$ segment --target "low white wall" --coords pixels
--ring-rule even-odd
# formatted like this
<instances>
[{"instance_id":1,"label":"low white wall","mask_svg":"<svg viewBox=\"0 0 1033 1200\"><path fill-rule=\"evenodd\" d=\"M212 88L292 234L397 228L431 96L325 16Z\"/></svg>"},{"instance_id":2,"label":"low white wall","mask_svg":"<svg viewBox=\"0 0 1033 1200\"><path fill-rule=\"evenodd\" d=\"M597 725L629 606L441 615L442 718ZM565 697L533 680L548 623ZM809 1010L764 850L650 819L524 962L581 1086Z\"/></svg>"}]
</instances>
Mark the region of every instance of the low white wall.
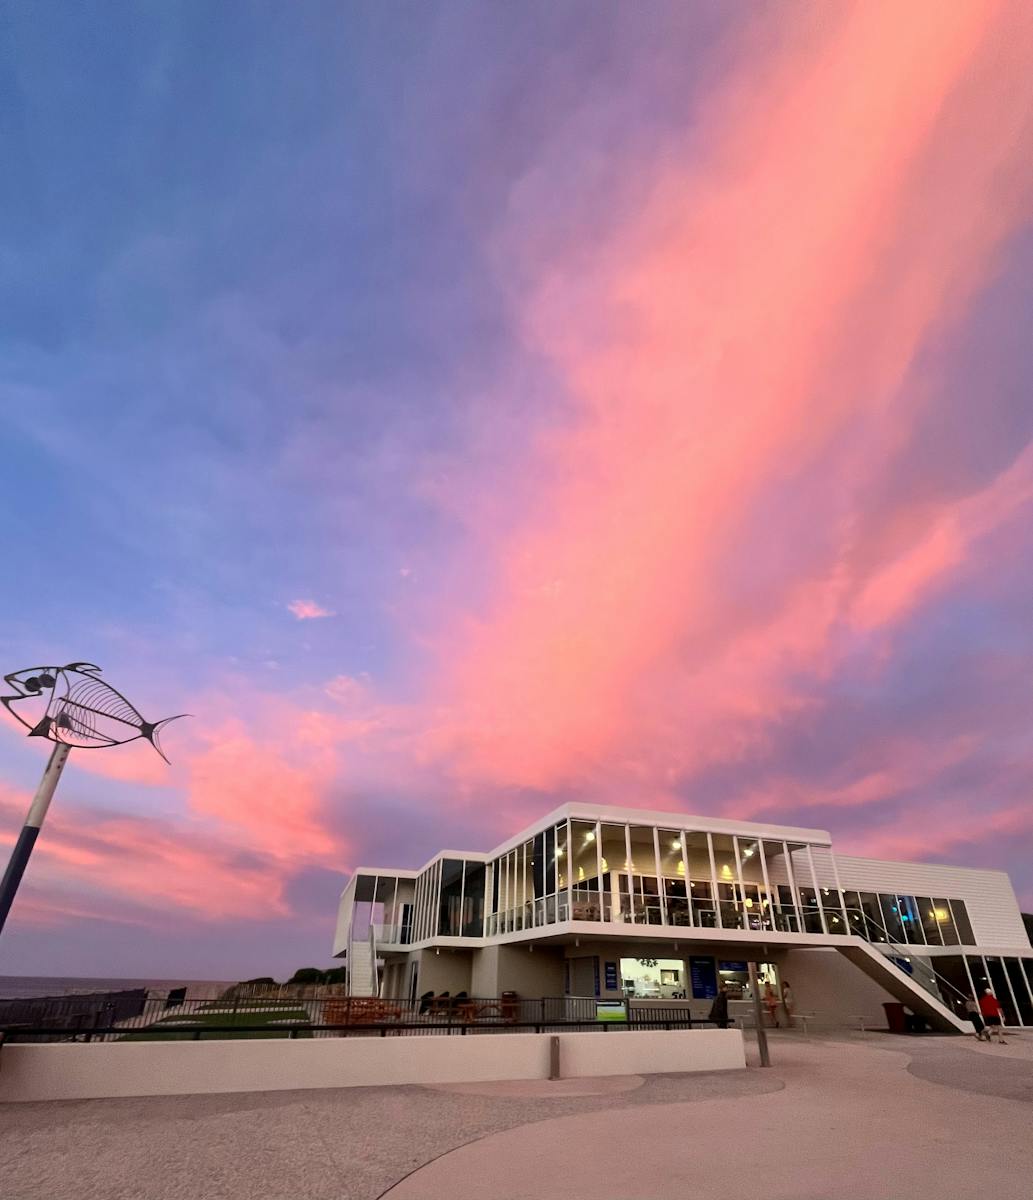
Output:
<instances>
[{"instance_id":1,"label":"low white wall","mask_svg":"<svg viewBox=\"0 0 1033 1200\"><path fill-rule=\"evenodd\" d=\"M616 1031L575 1033L560 1035L560 1075L565 1078L611 1075L712 1071L742 1069L746 1066L742 1032L737 1029L721 1030L717 1028L687 1031Z\"/></svg>"},{"instance_id":2,"label":"low white wall","mask_svg":"<svg viewBox=\"0 0 1033 1200\"><path fill-rule=\"evenodd\" d=\"M253 1040L237 1039L174 1043L77 1043L6 1045L0 1051L0 1102L257 1091L548 1078L549 1068L549 1034L501 1033L463 1036L426 1036ZM735 1029L679 1031L603 1031L561 1035L561 1073L564 1077L732 1069L745 1067L742 1034Z\"/></svg>"}]
</instances>

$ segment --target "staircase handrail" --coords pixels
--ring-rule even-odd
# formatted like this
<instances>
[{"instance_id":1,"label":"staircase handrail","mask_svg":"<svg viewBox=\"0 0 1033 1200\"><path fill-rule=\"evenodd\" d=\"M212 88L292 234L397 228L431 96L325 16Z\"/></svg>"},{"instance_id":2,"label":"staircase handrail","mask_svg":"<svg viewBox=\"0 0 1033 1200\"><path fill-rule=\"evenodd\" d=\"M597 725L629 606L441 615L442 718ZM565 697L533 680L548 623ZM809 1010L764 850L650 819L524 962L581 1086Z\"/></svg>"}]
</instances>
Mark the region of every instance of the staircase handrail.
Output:
<instances>
[{"instance_id":1,"label":"staircase handrail","mask_svg":"<svg viewBox=\"0 0 1033 1200\"><path fill-rule=\"evenodd\" d=\"M885 943L901 957L909 961L914 954L916 944L899 943L892 939L884 925L862 909L851 907L843 907L843 913L848 916L849 927L849 914L855 914L861 917L863 929L867 930L869 924L873 925L884 934ZM929 959L929 969L939 985L944 986L961 1002L962 1009L971 998L959 990L936 970ZM865 936L864 941L871 945L877 946L881 944ZM921 984L920 979L915 980Z\"/></svg>"}]
</instances>

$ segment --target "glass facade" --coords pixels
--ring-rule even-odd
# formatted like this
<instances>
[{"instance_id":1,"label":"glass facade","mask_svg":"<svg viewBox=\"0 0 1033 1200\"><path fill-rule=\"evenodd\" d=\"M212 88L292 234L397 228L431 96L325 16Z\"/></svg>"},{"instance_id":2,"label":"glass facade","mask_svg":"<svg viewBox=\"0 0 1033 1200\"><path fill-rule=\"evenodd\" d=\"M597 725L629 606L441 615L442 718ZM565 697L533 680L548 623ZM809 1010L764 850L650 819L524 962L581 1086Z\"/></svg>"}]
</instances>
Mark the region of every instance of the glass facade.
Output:
<instances>
[{"instance_id":1,"label":"glass facade","mask_svg":"<svg viewBox=\"0 0 1033 1200\"><path fill-rule=\"evenodd\" d=\"M567 921L822 934L850 933L900 948L902 961L911 961L910 947L973 945L973 933L964 902L954 898L866 892L827 886L829 867L819 879L812 846L802 843L665 827L572 819L541 830L489 862L452 858L437 859L413 881L402 881L408 890L403 914L397 878L359 877L355 901L387 904L385 924L397 926L395 941L423 941L437 936L474 937L505 935Z\"/></svg>"}]
</instances>

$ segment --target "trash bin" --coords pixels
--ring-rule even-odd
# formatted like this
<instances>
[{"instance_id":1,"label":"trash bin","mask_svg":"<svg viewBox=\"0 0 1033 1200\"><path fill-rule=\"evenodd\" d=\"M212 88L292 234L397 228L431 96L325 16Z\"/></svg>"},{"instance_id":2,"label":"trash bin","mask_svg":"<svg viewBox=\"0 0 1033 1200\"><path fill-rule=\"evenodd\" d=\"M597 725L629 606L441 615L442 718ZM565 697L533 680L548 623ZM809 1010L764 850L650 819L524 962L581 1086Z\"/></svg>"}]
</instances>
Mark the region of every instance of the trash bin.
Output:
<instances>
[{"instance_id":1,"label":"trash bin","mask_svg":"<svg viewBox=\"0 0 1033 1200\"><path fill-rule=\"evenodd\" d=\"M904 1004L896 1002L884 1002L883 1006L886 1016L889 1033L906 1033L906 1010Z\"/></svg>"}]
</instances>

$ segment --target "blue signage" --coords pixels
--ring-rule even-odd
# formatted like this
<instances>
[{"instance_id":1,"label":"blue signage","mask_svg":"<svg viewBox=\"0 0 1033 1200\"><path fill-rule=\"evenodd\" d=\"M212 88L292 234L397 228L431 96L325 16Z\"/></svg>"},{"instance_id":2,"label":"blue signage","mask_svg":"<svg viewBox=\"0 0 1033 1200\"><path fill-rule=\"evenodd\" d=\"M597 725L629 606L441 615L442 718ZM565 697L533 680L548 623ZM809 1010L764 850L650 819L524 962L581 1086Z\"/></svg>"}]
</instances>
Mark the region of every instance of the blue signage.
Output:
<instances>
[{"instance_id":1,"label":"blue signage","mask_svg":"<svg viewBox=\"0 0 1033 1200\"><path fill-rule=\"evenodd\" d=\"M618 967L618 963L607 961L604 968L605 984L606 991L614 991L619 990Z\"/></svg>"},{"instance_id":2,"label":"blue signage","mask_svg":"<svg viewBox=\"0 0 1033 1200\"><path fill-rule=\"evenodd\" d=\"M693 999L711 999L717 996L717 975L715 961L712 957L693 957L689 958L690 975Z\"/></svg>"},{"instance_id":3,"label":"blue signage","mask_svg":"<svg viewBox=\"0 0 1033 1200\"><path fill-rule=\"evenodd\" d=\"M748 964L744 961L740 962L736 961L720 961L719 965L719 969L723 971L736 972L746 972L748 969Z\"/></svg>"}]
</instances>

